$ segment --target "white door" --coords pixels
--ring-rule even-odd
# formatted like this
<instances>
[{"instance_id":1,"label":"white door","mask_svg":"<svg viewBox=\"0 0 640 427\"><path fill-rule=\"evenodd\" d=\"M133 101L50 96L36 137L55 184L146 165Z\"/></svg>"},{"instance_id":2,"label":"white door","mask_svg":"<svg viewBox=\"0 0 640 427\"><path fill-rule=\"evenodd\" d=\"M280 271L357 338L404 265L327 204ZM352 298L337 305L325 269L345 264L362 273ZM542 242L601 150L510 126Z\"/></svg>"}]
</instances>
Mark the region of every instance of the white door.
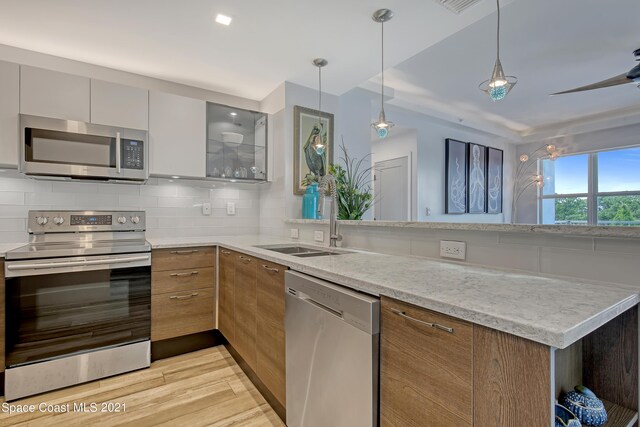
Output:
<instances>
[{"instance_id":1,"label":"white door","mask_svg":"<svg viewBox=\"0 0 640 427\"><path fill-rule=\"evenodd\" d=\"M18 167L19 131L19 69L19 65L3 61L0 61L0 166L5 167Z\"/></svg>"},{"instance_id":2,"label":"white door","mask_svg":"<svg viewBox=\"0 0 640 427\"><path fill-rule=\"evenodd\" d=\"M204 178L206 174L206 101L161 92L151 91L149 95L149 138L150 160L150 174L157 176L174 176Z\"/></svg>"},{"instance_id":3,"label":"white door","mask_svg":"<svg viewBox=\"0 0 640 427\"><path fill-rule=\"evenodd\" d=\"M148 130L148 115L149 111L148 96L148 91L144 89L127 86L105 81L92 79L91 82L91 122L98 124L135 129Z\"/></svg>"},{"instance_id":4,"label":"white door","mask_svg":"<svg viewBox=\"0 0 640 427\"><path fill-rule=\"evenodd\" d=\"M21 65L20 70L20 112L24 114L84 122L90 122L90 79L88 78L50 70Z\"/></svg>"},{"instance_id":5,"label":"white door","mask_svg":"<svg viewBox=\"0 0 640 427\"><path fill-rule=\"evenodd\" d=\"M410 219L408 214L409 210L408 206L409 200L408 167L408 157L402 157L400 158L378 162L374 164L375 182L374 186L375 194L375 219L387 221L406 221Z\"/></svg>"}]
</instances>

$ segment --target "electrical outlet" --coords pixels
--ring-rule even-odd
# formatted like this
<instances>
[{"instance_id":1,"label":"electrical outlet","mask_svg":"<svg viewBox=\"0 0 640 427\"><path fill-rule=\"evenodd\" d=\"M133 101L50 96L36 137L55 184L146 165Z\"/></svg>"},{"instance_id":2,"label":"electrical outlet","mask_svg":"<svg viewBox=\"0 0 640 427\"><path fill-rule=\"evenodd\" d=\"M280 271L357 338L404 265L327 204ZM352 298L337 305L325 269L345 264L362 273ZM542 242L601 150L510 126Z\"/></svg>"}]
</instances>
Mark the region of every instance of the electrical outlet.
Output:
<instances>
[{"instance_id":1,"label":"electrical outlet","mask_svg":"<svg viewBox=\"0 0 640 427\"><path fill-rule=\"evenodd\" d=\"M314 234L314 240L318 242L324 242L324 231L315 231Z\"/></svg>"},{"instance_id":2,"label":"electrical outlet","mask_svg":"<svg viewBox=\"0 0 640 427\"><path fill-rule=\"evenodd\" d=\"M291 228L293 229L290 229L290 237L296 239L300 238L299 237L299 229L295 228Z\"/></svg>"},{"instance_id":3,"label":"electrical outlet","mask_svg":"<svg viewBox=\"0 0 640 427\"><path fill-rule=\"evenodd\" d=\"M203 203L202 206L202 215L209 216L211 215L211 204L209 203Z\"/></svg>"},{"instance_id":4,"label":"electrical outlet","mask_svg":"<svg viewBox=\"0 0 640 427\"><path fill-rule=\"evenodd\" d=\"M442 240L440 243L440 256L445 258L449 258L461 260L466 260L466 243L457 241L448 241Z\"/></svg>"},{"instance_id":5,"label":"electrical outlet","mask_svg":"<svg viewBox=\"0 0 640 427\"><path fill-rule=\"evenodd\" d=\"M236 207L234 202L227 202L226 206L227 214L228 215L235 215L236 213Z\"/></svg>"}]
</instances>

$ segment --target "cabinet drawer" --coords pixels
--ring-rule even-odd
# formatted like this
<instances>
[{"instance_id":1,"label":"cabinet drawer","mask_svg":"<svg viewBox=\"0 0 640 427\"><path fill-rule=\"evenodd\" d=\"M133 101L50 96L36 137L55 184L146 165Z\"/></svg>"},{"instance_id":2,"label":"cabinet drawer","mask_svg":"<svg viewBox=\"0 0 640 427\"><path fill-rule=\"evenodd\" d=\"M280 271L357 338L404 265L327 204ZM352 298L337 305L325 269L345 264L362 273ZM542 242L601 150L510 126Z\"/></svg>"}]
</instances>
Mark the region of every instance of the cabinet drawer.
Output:
<instances>
[{"instance_id":1,"label":"cabinet drawer","mask_svg":"<svg viewBox=\"0 0 640 427\"><path fill-rule=\"evenodd\" d=\"M214 283L215 269L212 267L198 268L179 270L153 271L152 275L152 293L153 295L171 292L180 292L202 288L214 288Z\"/></svg>"},{"instance_id":2,"label":"cabinet drawer","mask_svg":"<svg viewBox=\"0 0 640 427\"><path fill-rule=\"evenodd\" d=\"M173 292L152 296L152 327L151 336L153 341L176 337L214 329L215 325L215 294L213 288L205 288L179 292Z\"/></svg>"},{"instance_id":3,"label":"cabinet drawer","mask_svg":"<svg viewBox=\"0 0 640 427\"><path fill-rule=\"evenodd\" d=\"M152 254L152 271L160 271L184 269L214 267L215 263L214 247L187 247L185 248L174 248L154 250Z\"/></svg>"},{"instance_id":4,"label":"cabinet drawer","mask_svg":"<svg viewBox=\"0 0 640 427\"><path fill-rule=\"evenodd\" d=\"M471 426L473 413L473 324L387 298L382 298L381 322L381 425L404 426L420 426L427 419L435 425Z\"/></svg>"}]
</instances>

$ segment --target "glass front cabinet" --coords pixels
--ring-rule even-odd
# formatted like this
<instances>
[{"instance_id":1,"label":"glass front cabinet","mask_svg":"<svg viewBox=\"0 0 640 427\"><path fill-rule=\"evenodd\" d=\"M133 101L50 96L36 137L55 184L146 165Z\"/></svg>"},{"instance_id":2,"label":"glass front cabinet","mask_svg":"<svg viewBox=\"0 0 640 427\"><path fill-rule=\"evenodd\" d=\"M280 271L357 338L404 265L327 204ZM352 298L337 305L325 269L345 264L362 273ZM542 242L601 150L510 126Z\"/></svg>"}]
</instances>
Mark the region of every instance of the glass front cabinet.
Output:
<instances>
[{"instance_id":1,"label":"glass front cabinet","mask_svg":"<svg viewBox=\"0 0 640 427\"><path fill-rule=\"evenodd\" d=\"M267 115L263 113L240 109L212 103L207 103L207 162L206 173L208 178L238 182L259 182L267 180Z\"/></svg>"}]
</instances>

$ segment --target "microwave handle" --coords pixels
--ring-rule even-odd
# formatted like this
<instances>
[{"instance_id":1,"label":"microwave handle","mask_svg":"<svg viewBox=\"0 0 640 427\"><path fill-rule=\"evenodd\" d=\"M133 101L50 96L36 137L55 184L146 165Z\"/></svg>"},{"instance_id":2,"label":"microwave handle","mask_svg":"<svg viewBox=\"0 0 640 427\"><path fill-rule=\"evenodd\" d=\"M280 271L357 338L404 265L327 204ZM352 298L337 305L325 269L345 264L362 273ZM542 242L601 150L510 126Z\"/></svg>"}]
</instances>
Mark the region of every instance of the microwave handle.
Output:
<instances>
[{"instance_id":1,"label":"microwave handle","mask_svg":"<svg viewBox=\"0 0 640 427\"><path fill-rule=\"evenodd\" d=\"M121 141L120 132L116 132L116 173L120 174L121 172Z\"/></svg>"}]
</instances>

